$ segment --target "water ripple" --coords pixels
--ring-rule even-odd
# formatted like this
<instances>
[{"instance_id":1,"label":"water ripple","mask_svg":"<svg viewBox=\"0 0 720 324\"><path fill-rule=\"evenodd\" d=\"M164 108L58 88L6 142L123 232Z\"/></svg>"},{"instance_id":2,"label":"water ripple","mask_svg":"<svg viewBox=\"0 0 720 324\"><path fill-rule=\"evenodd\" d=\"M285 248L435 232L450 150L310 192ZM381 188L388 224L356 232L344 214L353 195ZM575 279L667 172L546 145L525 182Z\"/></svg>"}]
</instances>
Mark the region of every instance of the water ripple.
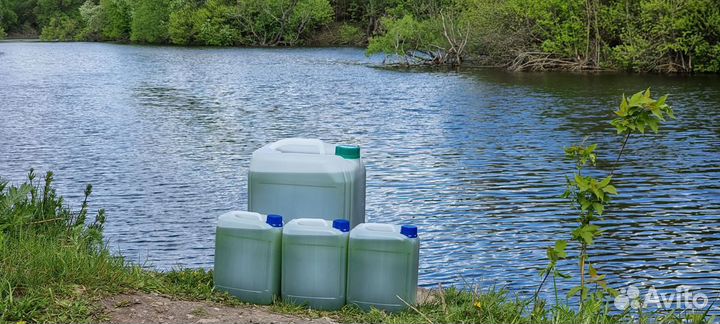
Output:
<instances>
[{"instance_id":1,"label":"water ripple","mask_svg":"<svg viewBox=\"0 0 720 324\"><path fill-rule=\"evenodd\" d=\"M422 232L420 281L423 286L476 283L505 286L519 292L533 291L539 281L538 272L546 264L544 248L557 238L567 237L574 221L564 201L558 198L572 165L562 159L562 148L589 136L600 145L600 165L607 168L617 153L619 139L606 123L621 93L652 85L655 93L669 93L679 119L664 126L662 134L633 137L616 177L620 194L602 224L607 232L592 249L593 259L616 288L635 282L648 282L664 290L684 283L717 294L720 282L720 78L709 76L682 77L613 74L509 73L490 69L460 73L395 71L373 68L361 51L352 49L207 49L79 43L0 43L0 175L19 182L28 168L56 171L61 193L76 207L85 183L95 184L94 206L108 209L107 236L112 247L133 261L163 270L178 266L212 268L214 220L224 210L246 208L248 156L256 147L283 137L302 136L363 145L368 172L367 213L370 221L417 224ZM561 269L571 273L574 264L567 262ZM574 285L573 280L560 282L563 288Z\"/></svg>"}]
</instances>

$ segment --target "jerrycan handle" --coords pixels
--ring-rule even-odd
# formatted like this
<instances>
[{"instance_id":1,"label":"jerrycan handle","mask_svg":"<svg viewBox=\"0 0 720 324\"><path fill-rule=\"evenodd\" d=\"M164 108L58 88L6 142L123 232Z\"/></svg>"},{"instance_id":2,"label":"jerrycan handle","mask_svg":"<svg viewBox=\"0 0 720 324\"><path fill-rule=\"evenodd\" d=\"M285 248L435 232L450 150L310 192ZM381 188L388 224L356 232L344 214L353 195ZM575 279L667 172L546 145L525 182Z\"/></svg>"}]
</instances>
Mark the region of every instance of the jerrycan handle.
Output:
<instances>
[{"instance_id":1,"label":"jerrycan handle","mask_svg":"<svg viewBox=\"0 0 720 324\"><path fill-rule=\"evenodd\" d=\"M293 138L289 138L287 139L283 139L273 143L270 146L271 149L284 153L291 153L314 154L325 154L325 144L321 140L317 139Z\"/></svg>"},{"instance_id":2,"label":"jerrycan handle","mask_svg":"<svg viewBox=\"0 0 720 324\"><path fill-rule=\"evenodd\" d=\"M325 220L321 219L309 218L304 218L306 219L301 219L297 221L297 225L301 226L316 227L325 227L327 224Z\"/></svg>"}]
</instances>

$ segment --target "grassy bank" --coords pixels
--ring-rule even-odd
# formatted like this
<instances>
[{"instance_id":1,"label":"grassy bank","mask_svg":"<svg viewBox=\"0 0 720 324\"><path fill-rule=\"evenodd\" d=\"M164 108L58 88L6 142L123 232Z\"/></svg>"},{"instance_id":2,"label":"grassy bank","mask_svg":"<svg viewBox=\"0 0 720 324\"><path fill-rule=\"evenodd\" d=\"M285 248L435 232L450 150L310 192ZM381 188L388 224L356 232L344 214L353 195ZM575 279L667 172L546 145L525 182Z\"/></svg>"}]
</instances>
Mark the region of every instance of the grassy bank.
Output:
<instances>
[{"instance_id":1,"label":"grassy bank","mask_svg":"<svg viewBox=\"0 0 720 324\"><path fill-rule=\"evenodd\" d=\"M212 302L225 305L242 307L243 303L225 294L214 291L211 272L203 270L180 270L163 273L145 270L111 254L103 242L102 232L105 221L104 211L89 216L88 199L93 188L88 186L85 191L85 197L79 210L71 211L64 200L55 193L52 172L39 180L31 170L27 183L16 185L0 182L0 322L98 322L105 318L99 301L109 296L136 291L158 293L178 299ZM474 291L450 289L438 289L418 307L396 314L390 314L379 311L365 313L350 305L337 312L320 312L301 307L278 303L270 307L270 311L307 317L328 317L341 322L443 323L613 323L634 321L631 314L609 315L610 305L603 302L589 303L579 312L568 306L544 307L542 302L536 304L501 289ZM694 322L713 321L708 316L645 314L640 321L680 322L690 320Z\"/></svg>"}]
</instances>

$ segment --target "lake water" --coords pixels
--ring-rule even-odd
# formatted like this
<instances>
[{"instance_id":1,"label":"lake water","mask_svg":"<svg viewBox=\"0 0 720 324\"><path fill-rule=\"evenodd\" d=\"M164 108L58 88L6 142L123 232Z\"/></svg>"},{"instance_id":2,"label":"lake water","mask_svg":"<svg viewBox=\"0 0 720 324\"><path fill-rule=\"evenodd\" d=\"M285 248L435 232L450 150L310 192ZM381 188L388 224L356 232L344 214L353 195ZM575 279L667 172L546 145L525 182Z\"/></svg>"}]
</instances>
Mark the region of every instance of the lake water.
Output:
<instances>
[{"instance_id":1,"label":"lake water","mask_svg":"<svg viewBox=\"0 0 720 324\"><path fill-rule=\"evenodd\" d=\"M497 285L525 294L538 286L538 271L546 265L545 249L554 239L567 238L575 220L564 200L557 197L564 191L564 177L574 167L563 158L563 148L590 136L588 141L599 143L600 164L607 166L618 152L620 139L607 123L623 92L632 93L651 85L656 94L667 93L679 119L663 126L660 135L632 136L616 177L619 194L602 224L607 233L592 249L593 260L616 289L640 283L670 290L681 284L694 286L710 294L720 294L720 77L699 75L694 77L619 74L513 73L493 69L458 72L396 71L379 68L358 49L214 49L140 46L87 43L0 43L0 176L15 182L21 181L29 168L55 171L60 192L77 209L86 182L95 185L91 206L108 210L106 233L112 249L145 266L166 270L175 267L212 267L215 218L226 210L246 208L247 169L251 152L264 144L285 137L317 137L328 141L361 144L367 168L367 209L368 221L417 224L422 238L420 285ZM561 267L574 274L575 262L567 261ZM558 282L563 288L575 285L571 280Z\"/></svg>"}]
</instances>

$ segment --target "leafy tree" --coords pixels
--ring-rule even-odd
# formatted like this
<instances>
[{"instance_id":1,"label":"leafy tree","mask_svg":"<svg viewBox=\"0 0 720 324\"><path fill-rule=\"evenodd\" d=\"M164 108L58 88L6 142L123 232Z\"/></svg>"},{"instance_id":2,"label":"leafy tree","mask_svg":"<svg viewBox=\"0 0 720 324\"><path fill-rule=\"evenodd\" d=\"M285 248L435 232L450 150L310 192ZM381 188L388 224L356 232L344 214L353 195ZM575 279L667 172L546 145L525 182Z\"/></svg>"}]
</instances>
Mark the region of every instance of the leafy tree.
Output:
<instances>
[{"instance_id":1,"label":"leafy tree","mask_svg":"<svg viewBox=\"0 0 720 324\"><path fill-rule=\"evenodd\" d=\"M34 35L38 29L36 15L36 0L0 0L0 11L4 11L4 13L0 15L0 25L4 26L4 29L9 32L15 32L27 35Z\"/></svg>"},{"instance_id":2,"label":"leafy tree","mask_svg":"<svg viewBox=\"0 0 720 324\"><path fill-rule=\"evenodd\" d=\"M132 4L132 10L131 31L130 40L134 42L145 43L163 43L167 41L168 37L169 4L168 0L134 0Z\"/></svg>"},{"instance_id":3,"label":"leafy tree","mask_svg":"<svg viewBox=\"0 0 720 324\"><path fill-rule=\"evenodd\" d=\"M640 0L628 13L625 24L628 26L621 36L622 43L613 49L614 59L619 66L630 70L641 71L668 71L686 72L697 71L720 72L720 8L714 0L695 0L675 1L653 0Z\"/></svg>"},{"instance_id":4,"label":"leafy tree","mask_svg":"<svg viewBox=\"0 0 720 324\"><path fill-rule=\"evenodd\" d=\"M100 5L102 9L104 19L101 31L103 38L109 40L125 40L129 39L131 28L130 29L131 19L131 9L128 0L100 0Z\"/></svg>"},{"instance_id":5,"label":"leafy tree","mask_svg":"<svg viewBox=\"0 0 720 324\"><path fill-rule=\"evenodd\" d=\"M338 42L342 45L359 45L365 43L366 39L364 32L357 27L352 25L347 24L343 24L339 27L338 34Z\"/></svg>"},{"instance_id":6,"label":"leafy tree","mask_svg":"<svg viewBox=\"0 0 720 324\"><path fill-rule=\"evenodd\" d=\"M586 36L585 15L584 13L586 0L548 0L535 2L521 1L514 1L510 4L533 24L532 37L542 40L539 48L544 52L556 54L565 57L586 57L585 51L588 45L588 40Z\"/></svg>"},{"instance_id":7,"label":"leafy tree","mask_svg":"<svg viewBox=\"0 0 720 324\"><path fill-rule=\"evenodd\" d=\"M223 0L210 0L198 7L196 4L186 2L182 4L170 14L169 27L169 35L172 43L182 45L193 44L215 46L229 46L242 44L243 40L239 26L236 22L239 15L239 8L236 6Z\"/></svg>"},{"instance_id":8,"label":"leafy tree","mask_svg":"<svg viewBox=\"0 0 720 324\"><path fill-rule=\"evenodd\" d=\"M75 39L96 41L101 40L101 30L103 26L105 18L102 6L100 4L96 4L93 0L87 0L79 9L79 11L83 27L79 33L75 37Z\"/></svg>"},{"instance_id":9,"label":"leafy tree","mask_svg":"<svg viewBox=\"0 0 720 324\"><path fill-rule=\"evenodd\" d=\"M209 0L205 5L194 14L194 19L193 30L199 44L213 46L227 46L236 45L241 43L241 33L233 23L234 19L239 15L238 7L225 4L222 0Z\"/></svg>"},{"instance_id":10,"label":"leafy tree","mask_svg":"<svg viewBox=\"0 0 720 324\"><path fill-rule=\"evenodd\" d=\"M17 21L17 15L12 8L7 0L0 0L0 38L5 37L5 30L9 30L16 25Z\"/></svg>"},{"instance_id":11,"label":"leafy tree","mask_svg":"<svg viewBox=\"0 0 720 324\"><path fill-rule=\"evenodd\" d=\"M76 35L81 31L81 26L78 20L61 14L60 16L51 18L47 25L42 30L40 37L42 40L49 41L68 41L75 40Z\"/></svg>"},{"instance_id":12,"label":"leafy tree","mask_svg":"<svg viewBox=\"0 0 720 324\"><path fill-rule=\"evenodd\" d=\"M82 0L37 0L37 4L34 10L38 24L41 29L51 24L51 20L55 19L54 28L59 26L63 21L67 22L70 20L74 20L79 18L79 7L86 1ZM77 24L76 20L73 24Z\"/></svg>"},{"instance_id":13,"label":"leafy tree","mask_svg":"<svg viewBox=\"0 0 720 324\"><path fill-rule=\"evenodd\" d=\"M276 46L281 45L290 46L299 44L303 36L308 32L331 21L333 16L332 8L327 0L238 0L239 12L239 21L243 33L251 43L263 46Z\"/></svg>"},{"instance_id":14,"label":"leafy tree","mask_svg":"<svg viewBox=\"0 0 720 324\"><path fill-rule=\"evenodd\" d=\"M384 31L383 35L374 37L370 39L367 51L369 55L380 53L397 58L404 59L407 64L409 60L422 61L432 60L437 55L436 51L444 46L440 26L435 20L426 19L419 21L413 16L408 14L400 19L392 18L385 18L381 19L381 25Z\"/></svg>"},{"instance_id":15,"label":"leafy tree","mask_svg":"<svg viewBox=\"0 0 720 324\"><path fill-rule=\"evenodd\" d=\"M169 16L168 33L171 43L179 45L188 45L195 42L194 21L195 13L197 9L189 5L185 5L171 12Z\"/></svg>"},{"instance_id":16,"label":"leafy tree","mask_svg":"<svg viewBox=\"0 0 720 324\"><path fill-rule=\"evenodd\" d=\"M406 64L414 63L435 64L448 64L457 65L462 63L471 30L471 26L465 9L459 6L445 8L434 14L426 14L424 19L418 19L411 14L405 14L400 18L394 18L396 14L408 12L401 7L395 8L393 15L381 19L381 30L385 33L370 38L367 54L383 53L393 61L402 61Z\"/></svg>"}]
</instances>

